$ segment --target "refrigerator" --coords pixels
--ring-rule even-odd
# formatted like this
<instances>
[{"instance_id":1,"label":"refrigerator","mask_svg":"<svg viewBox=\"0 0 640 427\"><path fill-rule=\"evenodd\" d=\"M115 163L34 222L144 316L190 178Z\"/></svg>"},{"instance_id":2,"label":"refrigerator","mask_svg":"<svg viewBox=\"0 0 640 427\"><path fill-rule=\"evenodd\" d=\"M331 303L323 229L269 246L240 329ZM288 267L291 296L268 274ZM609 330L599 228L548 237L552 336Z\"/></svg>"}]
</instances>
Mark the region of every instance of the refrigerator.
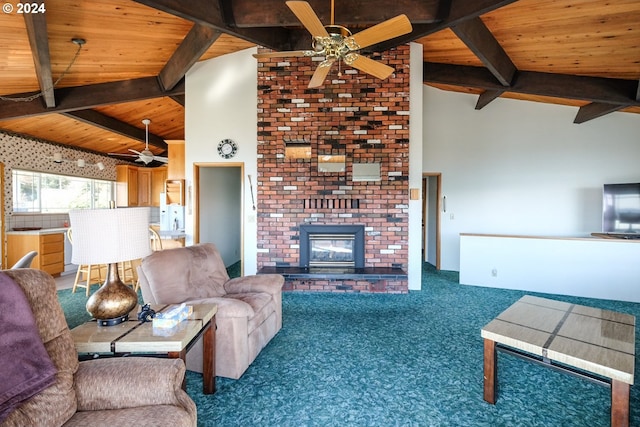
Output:
<instances>
[{"instance_id":1,"label":"refrigerator","mask_svg":"<svg viewBox=\"0 0 640 427\"><path fill-rule=\"evenodd\" d=\"M185 207L177 204L166 204L166 198L164 193L161 193L160 202L160 231L184 231L185 225L184 221L185 211Z\"/></svg>"}]
</instances>

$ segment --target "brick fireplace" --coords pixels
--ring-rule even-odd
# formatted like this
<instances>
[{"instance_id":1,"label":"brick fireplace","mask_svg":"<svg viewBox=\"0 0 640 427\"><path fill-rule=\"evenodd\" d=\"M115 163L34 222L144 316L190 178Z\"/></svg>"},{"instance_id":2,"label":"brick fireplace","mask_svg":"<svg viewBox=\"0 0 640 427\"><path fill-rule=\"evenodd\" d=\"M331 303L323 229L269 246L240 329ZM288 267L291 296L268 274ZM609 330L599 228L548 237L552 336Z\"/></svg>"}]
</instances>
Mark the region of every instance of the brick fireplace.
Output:
<instances>
[{"instance_id":1,"label":"brick fireplace","mask_svg":"<svg viewBox=\"0 0 640 427\"><path fill-rule=\"evenodd\" d=\"M307 85L318 62L303 58L260 60L258 72L258 182L257 189L258 269L269 267L301 267L300 248L301 225L362 226L364 233L364 268L373 271L377 269L406 270L408 257L409 139L409 46L400 46L373 58L394 67L397 71L389 78L382 81L347 67L339 77L335 65L323 87L308 90ZM317 276L310 275L287 279L286 290L309 290L404 293L408 291L406 275L376 276ZM374 170L374 175L356 179L354 169ZM337 163L324 164L326 158L337 159Z\"/></svg>"}]
</instances>

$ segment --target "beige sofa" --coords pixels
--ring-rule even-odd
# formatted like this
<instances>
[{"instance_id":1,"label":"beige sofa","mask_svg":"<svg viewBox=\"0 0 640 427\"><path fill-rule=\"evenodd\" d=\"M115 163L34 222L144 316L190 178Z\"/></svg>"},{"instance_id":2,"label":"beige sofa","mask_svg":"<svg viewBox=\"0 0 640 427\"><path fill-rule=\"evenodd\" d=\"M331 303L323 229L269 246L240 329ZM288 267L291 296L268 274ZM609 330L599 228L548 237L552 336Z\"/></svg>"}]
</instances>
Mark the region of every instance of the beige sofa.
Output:
<instances>
[{"instance_id":1,"label":"beige sofa","mask_svg":"<svg viewBox=\"0 0 640 427\"><path fill-rule=\"evenodd\" d=\"M158 251L143 259L138 269L138 276L144 302L153 304L200 303L214 303L218 305L216 317L216 376L239 379L260 352L282 327L282 287L285 279L280 275L254 275L230 279L217 248L210 243L185 247ZM187 369L202 373L202 342L197 342L187 355Z\"/></svg>"},{"instance_id":2,"label":"beige sofa","mask_svg":"<svg viewBox=\"0 0 640 427\"><path fill-rule=\"evenodd\" d=\"M0 357L3 371L3 382L0 386L0 427L53 426L111 427L129 425L185 427L197 425L196 405L181 387L185 372L184 362L180 359L169 359L138 357L106 358L79 362L73 339L57 297L55 281L47 272L34 269L3 270L1 280L4 304L11 300L11 307L4 306L1 316L10 315L8 319L3 319L0 328L5 346ZM12 349L19 352L18 356L11 354Z\"/></svg>"}]
</instances>

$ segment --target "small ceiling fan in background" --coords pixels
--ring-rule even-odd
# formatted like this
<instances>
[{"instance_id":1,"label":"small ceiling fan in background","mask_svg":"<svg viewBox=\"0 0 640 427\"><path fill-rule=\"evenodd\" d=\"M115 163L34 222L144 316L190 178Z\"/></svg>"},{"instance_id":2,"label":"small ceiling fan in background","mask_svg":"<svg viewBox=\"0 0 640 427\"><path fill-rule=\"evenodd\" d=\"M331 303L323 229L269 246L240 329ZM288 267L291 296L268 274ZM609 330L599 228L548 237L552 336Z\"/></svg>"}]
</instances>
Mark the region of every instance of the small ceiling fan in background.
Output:
<instances>
[{"instance_id":1,"label":"small ceiling fan in background","mask_svg":"<svg viewBox=\"0 0 640 427\"><path fill-rule=\"evenodd\" d=\"M308 87L312 88L321 86L334 63L344 62L345 64L381 79L387 79L395 70L391 67L359 54L359 50L373 45L408 33L412 31L412 26L406 15L402 14L368 28L353 35L349 29L334 23L334 0L331 0L331 25L324 26L309 3L305 1L286 1L287 5L313 37L311 50L276 52L253 54L257 58L284 57L306 57L324 56L325 58L315 70Z\"/></svg>"},{"instance_id":2,"label":"small ceiling fan in background","mask_svg":"<svg viewBox=\"0 0 640 427\"><path fill-rule=\"evenodd\" d=\"M154 155L154 153L149 150L149 145L148 141L150 119L143 119L142 122L145 126L145 148L142 152L131 149L127 149L136 154L131 154L109 153L107 154L114 156L137 157L136 162L141 162L146 165L153 161L156 161L164 163L168 163L168 158Z\"/></svg>"}]
</instances>

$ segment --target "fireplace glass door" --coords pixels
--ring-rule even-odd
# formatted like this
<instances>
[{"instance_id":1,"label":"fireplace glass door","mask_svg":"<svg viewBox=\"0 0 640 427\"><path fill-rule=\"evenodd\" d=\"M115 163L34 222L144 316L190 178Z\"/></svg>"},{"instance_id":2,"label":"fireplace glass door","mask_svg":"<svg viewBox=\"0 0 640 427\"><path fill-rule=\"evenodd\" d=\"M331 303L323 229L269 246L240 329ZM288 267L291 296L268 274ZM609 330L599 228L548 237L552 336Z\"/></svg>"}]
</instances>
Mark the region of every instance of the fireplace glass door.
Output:
<instances>
[{"instance_id":1,"label":"fireplace glass door","mask_svg":"<svg viewBox=\"0 0 640 427\"><path fill-rule=\"evenodd\" d=\"M354 248L355 238L353 234L308 234L310 248L309 255L309 267L325 267L329 266L344 267L355 267Z\"/></svg>"}]
</instances>

